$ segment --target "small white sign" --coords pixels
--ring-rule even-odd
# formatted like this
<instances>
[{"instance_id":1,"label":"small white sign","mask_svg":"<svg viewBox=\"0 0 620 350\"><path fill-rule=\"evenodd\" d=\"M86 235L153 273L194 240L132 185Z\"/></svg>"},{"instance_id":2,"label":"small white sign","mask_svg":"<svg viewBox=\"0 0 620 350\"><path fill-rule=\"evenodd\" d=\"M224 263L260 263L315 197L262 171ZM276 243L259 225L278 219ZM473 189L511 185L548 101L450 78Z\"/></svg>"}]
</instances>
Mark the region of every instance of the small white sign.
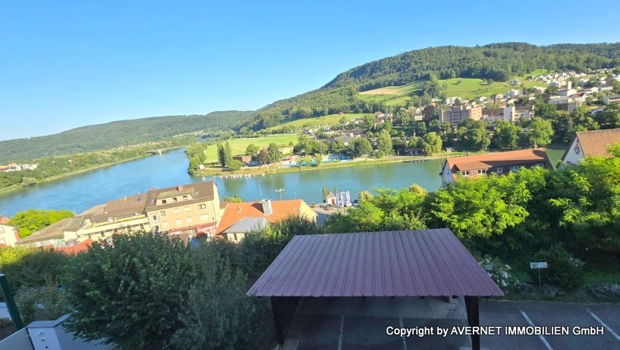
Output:
<instances>
[{"instance_id":1,"label":"small white sign","mask_svg":"<svg viewBox=\"0 0 620 350\"><path fill-rule=\"evenodd\" d=\"M547 268L547 262L531 262L530 265L531 269L540 269Z\"/></svg>"}]
</instances>

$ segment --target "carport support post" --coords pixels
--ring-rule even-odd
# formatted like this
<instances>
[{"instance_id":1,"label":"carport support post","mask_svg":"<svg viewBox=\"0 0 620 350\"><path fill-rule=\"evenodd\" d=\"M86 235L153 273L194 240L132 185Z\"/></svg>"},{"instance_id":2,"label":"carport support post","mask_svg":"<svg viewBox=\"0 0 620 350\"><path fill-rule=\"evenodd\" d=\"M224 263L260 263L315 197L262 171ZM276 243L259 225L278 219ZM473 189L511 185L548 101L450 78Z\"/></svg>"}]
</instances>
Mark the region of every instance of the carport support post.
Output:
<instances>
[{"instance_id":1,"label":"carport support post","mask_svg":"<svg viewBox=\"0 0 620 350\"><path fill-rule=\"evenodd\" d=\"M470 327L477 327L480 325L479 318L479 297L475 296L465 296L465 302L468 321ZM480 350L480 335L476 333L471 335L472 350Z\"/></svg>"},{"instance_id":2,"label":"carport support post","mask_svg":"<svg viewBox=\"0 0 620 350\"><path fill-rule=\"evenodd\" d=\"M274 318L274 322L278 344L283 345L287 331L293 321L300 298L298 297L270 297Z\"/></svg>"}]
</instances>

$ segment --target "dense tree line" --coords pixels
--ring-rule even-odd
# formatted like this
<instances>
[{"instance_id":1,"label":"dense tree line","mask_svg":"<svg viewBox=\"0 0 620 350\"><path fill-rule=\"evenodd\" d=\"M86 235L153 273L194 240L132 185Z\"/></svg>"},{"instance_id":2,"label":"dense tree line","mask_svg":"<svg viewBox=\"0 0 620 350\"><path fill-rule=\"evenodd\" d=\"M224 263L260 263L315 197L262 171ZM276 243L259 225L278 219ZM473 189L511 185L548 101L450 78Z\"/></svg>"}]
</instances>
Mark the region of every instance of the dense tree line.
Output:
<instances>
[{"instance_id":1,"label":"dense tree line","mask_svg":"<svg viewBox=\"0 0 620 350\"><path fill-rule=\"evenodd\" d=\"M620 64L620 44L595 44L536 46L524 43L501 43L474 47L445 46L412 51L365 64L340 74L333 80L324 86L324 88L354 86L363 91L385 86L402 85L420 80L431 80L429 75L434 75L441 79L449 79L458 77L488 79L496 81L505 81L511 76L522 76L537 69L586 71L591 69L612 68Z\"/></svg>"},{"instance_id":2,"label":"dense tree line","mask_svg":"<svg viewBox=\"0 0 620 350\"><path fill-rule=\"evenodd\" d=\"M620 213L617 209L620 205L620 144L612 148L613 157L589 158L575 167L565 167L552 171L541 168L523 169L504 176L491 175L470 180L464 179L430 194L416 186L401 191L389 190L378 190L378 196L360 195L360 206L349 210L347 215L334 214L327 221L324 228L329 232L355 232L449 227L473 252L493 255L508 260L525 264L524 257L531 257L539 251L548 249L561 243L566 251L587 261L593 257L612 263L617 263L620 252Z\"/></svg>"},{"instance_id":3,"label":"dense tree line","mask_svg":"<svg viewBox=\"0 0 620 350\"><path fill-rule=\"evenodd\" d=\"M250 116L252 112L238 111L225 111L201 115L155 117L131 120L126 120L97 125L86 126L47 136L0 141L0 164L15 161L22 161L44 157L87 152L158 141L167 140L178 135L207 131L218 131L230 129L241 121Z\"/></svg>"},{"instance_id":4,"label":"dense tree line","mask_svg":"<svg viewBox=\"0 0 620 350\"><path fill-rule=\"evenodd\" d=\"M74 213L67 210L45 210L29 209L18 213L9 220L9 225L17 228L21 238L25 238L31 234L55 223L63 219L73 217Z\"/></svg>"}]
</instances>

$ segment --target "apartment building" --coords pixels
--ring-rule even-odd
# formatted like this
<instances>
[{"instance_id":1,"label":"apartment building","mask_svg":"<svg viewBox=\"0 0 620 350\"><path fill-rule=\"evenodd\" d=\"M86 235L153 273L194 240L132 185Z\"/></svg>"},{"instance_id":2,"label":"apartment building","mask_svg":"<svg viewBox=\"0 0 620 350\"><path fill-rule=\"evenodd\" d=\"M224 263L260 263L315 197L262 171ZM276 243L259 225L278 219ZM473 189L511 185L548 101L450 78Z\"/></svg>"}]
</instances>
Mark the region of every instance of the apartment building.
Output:
<instances>
[{"instance_id":1,"label":"apartment building","mask_svg":"<svg viewBox=\"0 0 620 350\"><path fill-rule=\"evenodd\" d=\"M448 122L454 128L458 127L458 124L462 121L469 119L476 120L482 120L482 107L472 107L468 105L462 105L460 106L453 106L446 110L444 112L443 108L440 113L442 122Z\"/></svg>"},{"instance_id":2,"label":"apartment building","mask_svg":"<svg viewBox=\"0 0 620 350\"><path fill-rule=\"evenodd\" d=\"M151 228L155 231L163 231L185 236L192 236L198 234L206 234L213 239L222 215L217 185L212 181L202 182L161 189L152 189L147 194L147 202L145 210Z\"/></svg>"}]
</instances>

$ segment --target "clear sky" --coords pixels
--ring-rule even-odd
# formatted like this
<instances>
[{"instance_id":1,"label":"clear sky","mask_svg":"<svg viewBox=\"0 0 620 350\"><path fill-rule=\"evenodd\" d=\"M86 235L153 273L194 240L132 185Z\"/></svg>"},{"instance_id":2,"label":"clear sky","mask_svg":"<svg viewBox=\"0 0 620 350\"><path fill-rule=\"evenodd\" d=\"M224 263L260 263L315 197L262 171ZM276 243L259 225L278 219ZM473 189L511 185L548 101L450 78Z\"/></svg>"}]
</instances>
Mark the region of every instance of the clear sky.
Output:
<instances>
[{"instance_id":1,"label":"clear sky","mask_svg":"<svg viewBox=\"0 0 620 350\"><path fill-rule=\"evenodd\" d=\"M481 1L343 1L338 0L288 1L184 1L180 0L118 1L24 1L0 1L0 140L45 135L85 125L98 124L116 120L180 114L203 114L218 110L253 110L272 102L318 88L341 72L370 61L429 46L456 45L474 46L496 42L517 41L541 45L560 43L620 42L620 1L521 1L513 2Z\"/></svg>"}]
</instances>

